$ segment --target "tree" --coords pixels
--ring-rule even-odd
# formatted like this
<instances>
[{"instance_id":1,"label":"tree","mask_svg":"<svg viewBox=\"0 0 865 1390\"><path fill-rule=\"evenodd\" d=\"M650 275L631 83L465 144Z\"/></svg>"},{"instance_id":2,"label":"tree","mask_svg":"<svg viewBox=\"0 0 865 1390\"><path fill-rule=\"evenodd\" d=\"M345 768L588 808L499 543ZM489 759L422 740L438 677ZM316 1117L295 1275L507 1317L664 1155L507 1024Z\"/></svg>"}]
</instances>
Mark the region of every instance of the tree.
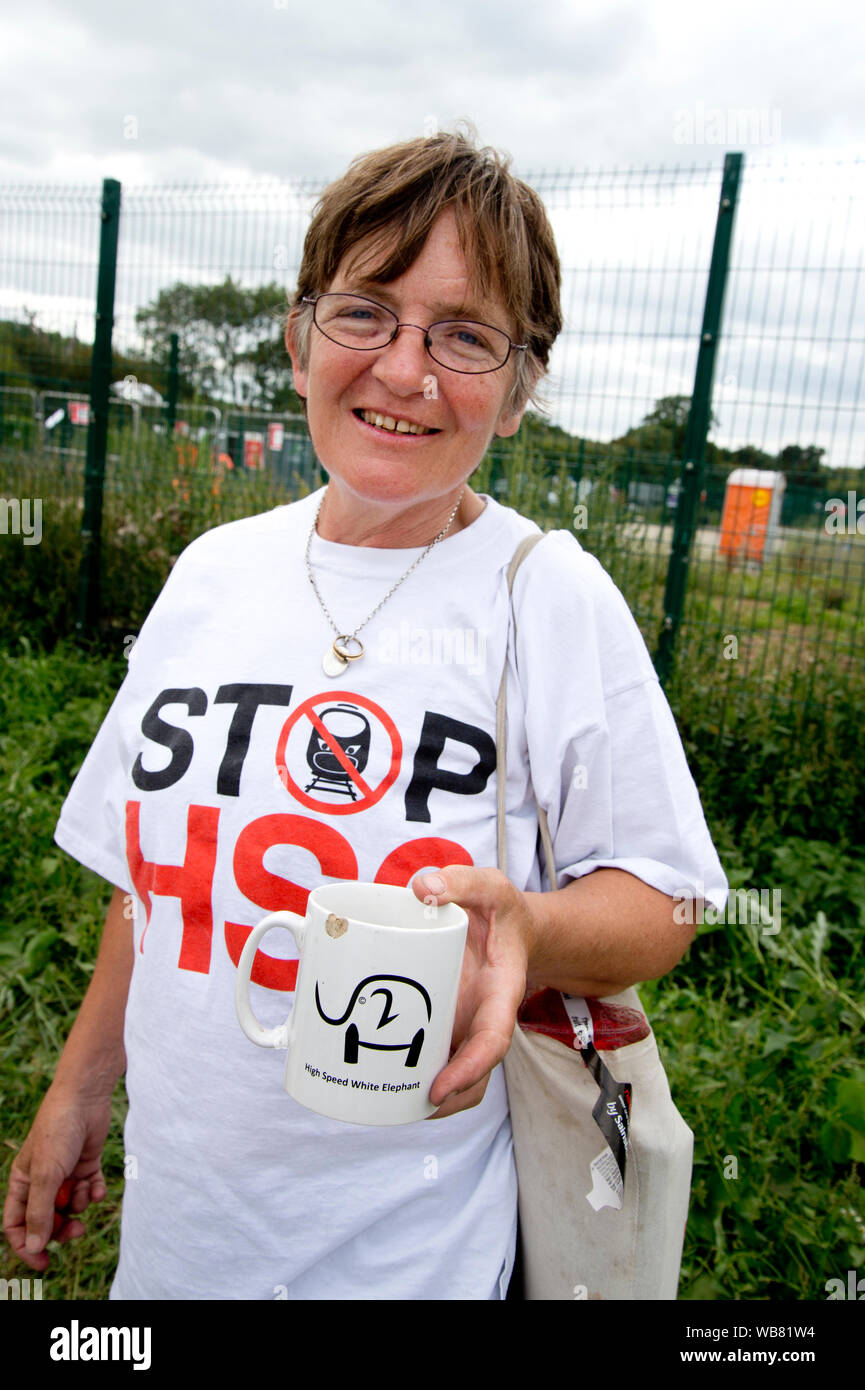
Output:
<instances>
[{"instance_id":1,"label":"tree","mask_svg":"<svg viewBox=\"0 0 865 1390\"><path fill-rule=\"evenodd\" d=\"M736 467L772 471L776 469L776 458L753 445L744 445L729 455L730 462Z\"/></svg>"},{"instance_id":2,"label":"tree","mask_svg":"<svg viewBox=\"0 0 865 1390\"><path fill-rule=\"evenodd\" d=\"M258 399L269 402L269 409L297 414L302 413L302 402L292 386L292 376L283 337L281 330L279 335L259 342L248 359Z\"/></svg>"},{"instance_id":3,"label":"tree","mask_svg":"<svg viewBox=\"0 0 865 1390\"><path fill-rule=\"evenodd\" d=\"M821 459L827 450L813 445L803 447L798 445L789 445L781 450L777 458L777 467L786 474L788 483L810 488L822 488L825 476Z\"/></svg>"},{"instance_id":4,"label":"tree","mask_svg":"<svg viewBox=\"0 0 865 1390\"><path fill-rule=\"evenodd\" d=\"M689 414L692 397L684 395L673 395L661 398L656 401L654 409L644 417L643 425L659 425L675 431L686 426Z\"/></svg>"},{"instance_id":5,"label":"tree","mask_svg":"<svg viewBox=\"0 0 865 1390\"><path fill-rule=\"evenodd\" d=\"M85 391L89 389L91 366L91 345L38 326L35 312L25 309L26 324L5 319L0 324L0 362L2 369L12 377L21 379L34 389L67 389Z\"/></svg>"},{"instance_id":6,"label":"tree","mask_svg":"<svg viewBox=\"0 0 865 1390\"><path fill-rule=\"evenodd\" d=\"M685 395L673 395L657 399L654 409L644 417L643 427L656 427L660 430L669 430L671 454L677 459L682 459L692 398ZM714 446L707 444L707 462L711 463L715 452ZM714 412L710 411L708 425L708 431L718 422Z\"/></svg>"},{"instance_id":7,"label":"tree","mask_svg":"<svg viewBox=\"0 0 865 1390\"><path fill-rule=\"evenodd\" d=\"M286 305L284 288L276 282L246 289L229 276L219 285L192 285L181 282L160 291L155 301L136 312L136 321L152 360L167 374L170 333L178 333L181 366L197 393L237 405L255 405L263 409L273 408L277 400L290 399L290 364L283 340L282 321Z\"/></svg>"}]
</instances>

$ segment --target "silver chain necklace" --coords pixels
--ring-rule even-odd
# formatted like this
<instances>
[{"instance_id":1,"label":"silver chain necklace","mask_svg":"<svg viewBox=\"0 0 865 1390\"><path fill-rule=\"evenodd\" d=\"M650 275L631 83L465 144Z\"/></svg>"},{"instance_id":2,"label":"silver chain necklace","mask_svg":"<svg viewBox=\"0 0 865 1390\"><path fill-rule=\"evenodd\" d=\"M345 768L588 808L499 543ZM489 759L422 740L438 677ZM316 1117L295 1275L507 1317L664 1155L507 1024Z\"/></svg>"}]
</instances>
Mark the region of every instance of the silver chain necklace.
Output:
<instances>
[{"instance_id":1,"label":"silver chain necklace","mask_svg":"<svg viewBox=\"0 0 865 1390\"><path fill-rule=\"evenodd\" d=\"M350 634L340 632L319 591L312 569L310 559L311 543L316 530L326 495L326 490L320 502L307 539L305 558L307 573L312 587L321 608L336 635L334 642L325 652L322 663L324 673L333 679L344 672L351 661L359 660L364 654L364 647L357 635L378 612L387 601L426 557L434 547L444 539L451 527L462 500L464 487L445 527L429 544L385 595L377 605Z\"/></svg>"}]
</instances>

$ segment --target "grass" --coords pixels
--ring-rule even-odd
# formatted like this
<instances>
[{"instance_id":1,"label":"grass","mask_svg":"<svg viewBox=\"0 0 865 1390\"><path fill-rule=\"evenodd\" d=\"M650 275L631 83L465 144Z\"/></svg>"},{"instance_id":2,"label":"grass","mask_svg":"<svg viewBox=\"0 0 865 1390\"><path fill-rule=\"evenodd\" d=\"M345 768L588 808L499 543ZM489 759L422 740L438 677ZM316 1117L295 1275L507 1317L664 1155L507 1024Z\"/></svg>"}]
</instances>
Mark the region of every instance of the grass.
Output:
<instances>
[{"instance_id":1,"label":"grass","mask_svg":"<svg viewBox=\"0 0 865 1390\"><path fill-rule=\"evenodd\" d=\"M865 902L865 854L848 837L853 825L836 821L837 842L786 833L759 806L741 830L721 788L710 784L707 817L733 887L771 887L782 892L782 930L766 936L762 924L704 924L686 958L666 978L640 988L662 1052L677 1105L696 1135L695 1164L680 1291L684 1299L822 1299L826 1281L860 1267L865 1256L865 1068L862 1064ZM46 655L20 643L12 651L1 649L0 846L6 913L0 940L0 1097L3 1111L2 1182L29 1128L91 974L109 889L53 847L51 836L62 799L122 674L121 664L62 644ZM103 1155L109 1199L89 1214L87 1237L54 1251L42 1298L106 1299L116 1259L123 1178L122 1120L126 1102L121 1084L114 1097L115 1124ZM4 1250L0 1278L22 1277L25 1269Z\"/></svg>"},{"instance_id":2,"label":"grass","mask_svg":"<svg viewBox=\"0 0 865 1390\"><path fill-rule=\"evenodd\" d=\"M0 648L0 874L4 887L4 912L0 938L0 1112L2 1116L2 1175L4 1192L9 1168L37 1110L92 974L110 889L53 845L53 829L64 795L106 711L111 691L122 674L117 663L62 646L49 656L34 651L25 640L13 652ZM88 1214L89 1237L57 1251L43 1280L43 1298L106 1298L116 1258L122 1167L121 1121L126 1107L122 1085L114 1100L115 1123L105 1149L104 1165L110 1189L110 1201ZM0 1277L24 1277L29 1272L4 1249Z\"/></svg>"},{"instance_id":3,"label":"grass","mask_svg":"<svg viewBox=\"0 0 865 1390\"><path fill-rule=\"evenodd\" d=\"M864 855L854 856L829 843L791 837L767 851L758 879L781 893L781 919L778 934L764 934L765 922L704 925L684 962L667 978L640 989L661 1046L675 1100L696 1135L694 1174L680 1293L685 1299L823 1299L826 1281L860 1265L865 1254L865 1069L860 1062L865 1010L863 1003L865 908ZM718 826L714 831L732 886L753 884L755 873Z\"/></svg>"},{"instance_id":4,"label":"grass","mask_svg":"<svg viewBox=\"0 0 865 1390\"><path fill-rule=\"evenodd\" d=\"M705 923L687 956L666 978L641 987L679 1108L695 1133L694 1178L679 1294L686 1299L823 1299L827 1280L860 1268L865 1257L865 1068L862 1063L865 903L865 781L865 678L861 656L865 545L806 534L756 572L694 555L676 666L668 691L716 844L733 886L781 891L782 930L769 936L761 923ZM178 552L200 529L286 500L264 476L226 481L217 493L205 472L182 478L170 448L141 461L127 455L112 467L106 498L104 561L105 625L89 653L71 645L80 540L80 476L70 461L64 477L55 457L0 453L0 495L44 497L42 545L26 547L4 536L0 618L0 860L5 912L0 932L0 1092L3 1117L1 1181L28 1130L92 971L110 889L55 848L51 838L60 805L123 673L122 634L135 632ZM123 1169L121 1084L104 1161L110 1196L89 1218L89 1236L55 1252L43 1297L105 1299L116 1259ZM622 544L624 514L601 487L592 494L580 541L600 558L628 598L652 651L660 626L667 556L640 538ZM571 528L575 493L564 473L551 481L523 459L511 458L499 497L550 527ZM25 1269L4 1251L0 1277L21 1277ZM478 490L492 490L489 460L472 481ZM725 637L737 637L735 658L725 654Z\"/></svg>"}]
</instances>

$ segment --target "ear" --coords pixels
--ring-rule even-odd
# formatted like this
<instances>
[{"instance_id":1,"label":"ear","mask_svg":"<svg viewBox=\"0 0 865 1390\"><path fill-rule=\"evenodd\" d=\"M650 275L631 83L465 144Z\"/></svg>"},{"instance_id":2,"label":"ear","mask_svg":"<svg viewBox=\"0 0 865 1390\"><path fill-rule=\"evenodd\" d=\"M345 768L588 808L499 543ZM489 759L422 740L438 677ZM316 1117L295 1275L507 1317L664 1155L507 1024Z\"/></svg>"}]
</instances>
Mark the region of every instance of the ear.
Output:
<instances>
[{"instance_id":1,"label":"ear","mask_svg":"<svg viewBox=\"0 0 865 1390\"><path fill-rule=\"evenodd\" d=\"M512 436L518 431L527 403L526 401L515 414L508 406L504 407L500 415L494 431L495 436L503 438Z\"/></svg>"},{"instance_id":2,"label":"ear","mask_svg":"<svg viewBox=\"0 0 865 1390\"><path fill-rule=\"evenodd\" d=\"M293 311L287 319L285 333L285 343L292 365L294 388L299 397L306 399L308 392L308 372L300 366L297 349L296 338L296 323Z\"/></svg>"}]
</instances>

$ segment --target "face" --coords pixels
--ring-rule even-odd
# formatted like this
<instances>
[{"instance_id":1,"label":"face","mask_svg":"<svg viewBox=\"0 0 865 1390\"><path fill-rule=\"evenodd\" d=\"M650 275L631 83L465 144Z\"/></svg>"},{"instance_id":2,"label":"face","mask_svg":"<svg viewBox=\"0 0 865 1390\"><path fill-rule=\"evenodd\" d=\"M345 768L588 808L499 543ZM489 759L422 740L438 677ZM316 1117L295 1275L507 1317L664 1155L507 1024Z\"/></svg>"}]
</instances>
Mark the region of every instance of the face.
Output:
<instances>
[{"instance_id":1,"label":"face","mask_svg":"<svg viewBox=\"0 0 865 1390\"><path fill-rule=\"evenodd\" d=\"M313 326L310 331L308 364L303 371L296 356L290 325L287 338L298 393L307 399L307 418L316 453L331 478L356 501L414 504L457 496L459 488L480 463L492 438L516 433L523 410L514 414L505 404L513 383L514 353L499 371L481 374L457 374L438 364L426 352L423 332L404 326L390 345L371 351L356 351L331 342ZM364 278L364 267L376 264L369 254L345 256L331 285L320 289L364 294L393 310L401 322L425 328L437 320L463 317L500 327L515 340L515 331L498 297L474 287L459 242L454 214L445 212L436 222L419 257L403 275L383 286ZM429 433L398 432L374 423L370 414L425 427Z\"/></svg>"}]
</instances>

